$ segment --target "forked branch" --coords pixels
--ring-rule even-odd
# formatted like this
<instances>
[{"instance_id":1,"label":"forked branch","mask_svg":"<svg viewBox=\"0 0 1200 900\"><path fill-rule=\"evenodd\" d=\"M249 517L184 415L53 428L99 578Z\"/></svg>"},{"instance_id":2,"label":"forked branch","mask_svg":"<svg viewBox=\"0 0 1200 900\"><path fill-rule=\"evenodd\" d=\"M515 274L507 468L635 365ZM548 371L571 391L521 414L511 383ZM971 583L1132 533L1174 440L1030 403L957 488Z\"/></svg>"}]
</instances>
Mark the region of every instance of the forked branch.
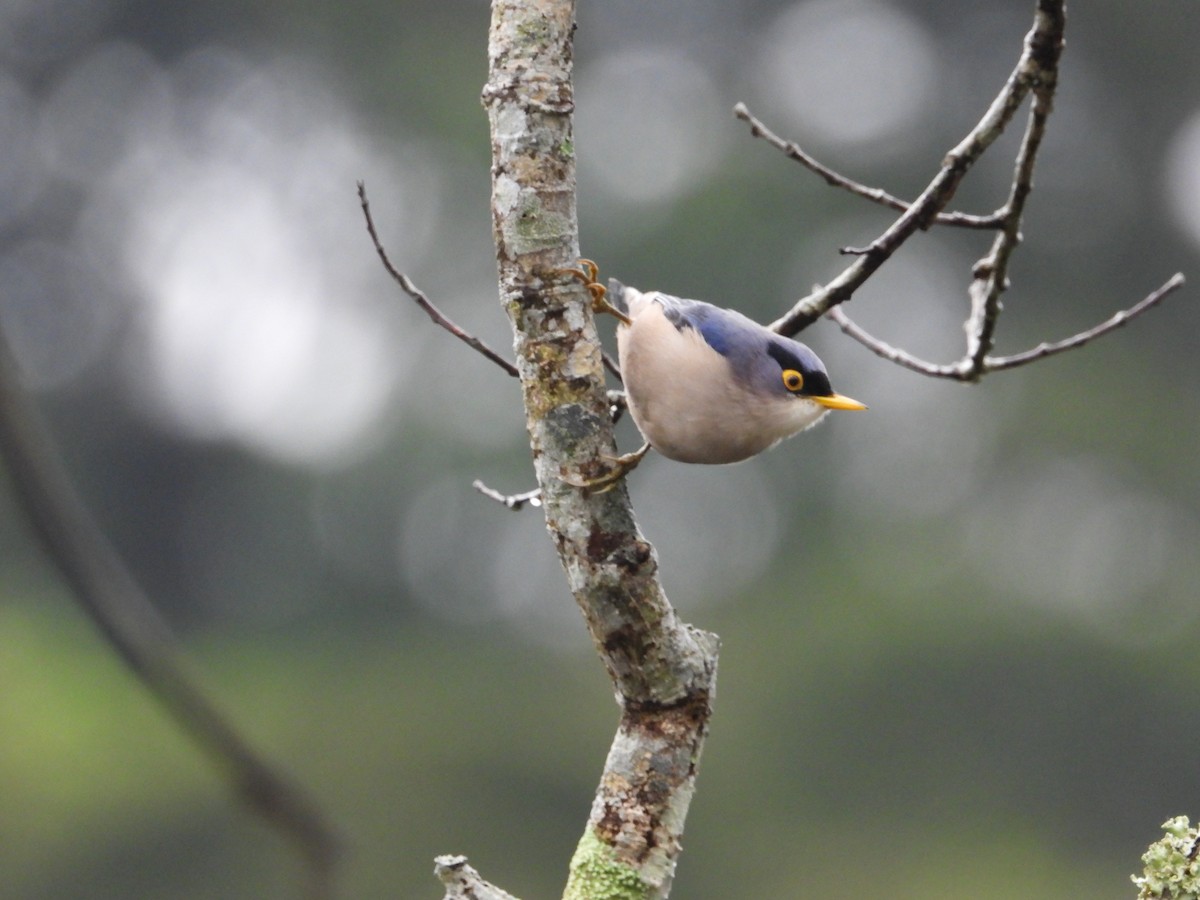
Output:
<instances>
[{"instance_id":1,"label":"forked branch","mask_svg":"<svg viewBox=\"0 0 1200 900\"><path fill-rule=\"evenodd\" d=\"M1044 0L1038 4L1033 27L1025 39L1022 54L1004 86L980 121L945 157L942 166L918 198L903 208L902 214L868 246L855 251L856 259L838 276L800 301L769 327L783 335L794 335L846 300L915 232L932 226L951 201L964 176L988 148L999 138L1031 90L1037 88L1044 101L1037 113L1039 125L1030 127L1021 151L1029 156L1019 170L1031 174L1044 120L1057 79L1057 67L1063 41L1065 19L1064 0ZM997 212L998 222L977 222L975 227L997 227L1005 230L1019 226L1020 207L1032 184L1018 176L1008 206ZM752 124L752 134L766 139L767 129L741 105L737 115ZM776 138L772 143L786 151L790 145ZM994 252L1000 265L1007 259ZM822 167L822 178L829 171Z\"/></svg>"},{"instance_id":2,"label":"forked branch","mask_svg":"<svg viewBox=\"0 0 1200 900\"><path fill-rule=\"evenodd\" d=\"M975 128L948 154L939 173L917 200L907 204L881 189L866 186L839 173L815 159L795 143L777 136L739 102L734 115L749 124L752 136L761 138L832 185L902 213L892 226L866 248L844 248L841 252L859 257L836 278L796 304L790 312L772 324L774 329L790 336L824 314L828 314L843 331L885 359L927 376L974 382L986 374L1023 365L1086 344L1146 312L1185 283L1179 272L1132 308L1118 312L1104 322L1061 341L1043 343L1030 350L1005 357L990 356L1000 315L1002 294L1008 289L1008 264L1021 240L1021 227L1025 204L1031 193L1037 157L1053 107L1065 25L1065 0L1044 0L1038 4L1034 24L1025 41L1022 55L1006 84ZM975 263L969 292L970 310L965 326L967 345L963 358L951 364L939 364L922 360L867 333L839 308L916 230L936 224L997 231L988 254ZM944 211L964 173L1005 129L1027 94L1033 96L1027 124L1016 157L1011 188L1004 204L992 214L980 216Z\"/></svg>"}]
</instances>

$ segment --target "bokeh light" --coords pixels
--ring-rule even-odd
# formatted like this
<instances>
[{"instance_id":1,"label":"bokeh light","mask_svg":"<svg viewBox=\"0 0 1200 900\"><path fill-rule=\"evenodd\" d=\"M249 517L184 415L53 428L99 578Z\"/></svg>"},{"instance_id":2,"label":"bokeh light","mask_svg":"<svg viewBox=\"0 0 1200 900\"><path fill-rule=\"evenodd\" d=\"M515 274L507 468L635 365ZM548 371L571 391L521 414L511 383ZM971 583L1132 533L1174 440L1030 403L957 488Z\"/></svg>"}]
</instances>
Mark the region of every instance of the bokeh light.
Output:
<instances>
[{"instance_id":1,"label":"bokeh light","mask_svg":"<svg viewBox=\"0 0 1200 900\"><path fill-rule=\"evenodd\" d=\"M0 154L0 227L7 226L26 214L40 191L43 180L41 168L37 164L37 143L35 137L36 110L29 96L19 83L8 77L0 69L0 134L4 135L4 152Z\"/></svg>"},{"instance_id":2,"label":"bokeh light","mask_svg":"<svg viewBox=\"0 0 1200 900\"><path fill-rule=\"evenodd\" d=\"M1200 111L1193 111L1180 124L1168 147L1164 186L1169 206L1188 237L1195 245L1200 245Z\"/></svg>"},{"instance_id":3,"label":"bokeh light","mask_svg":"<svg viewBox=\"0 0 1200 900\"><path fill-rule=\"evenodd\" d=\"M798 131L826 145L869 147L876 155L889 155L896 147L888 144L898 131L913 129L928 112L937 73L933 44L924 26L898 6L864 0L806 0L785 9L764 33L757 63L757 90L765 100L764 110L777 117L785 130Z\"/></svg>"},{"instance_id":4,"label":"bokeh light","mask_svg":"<svg viewBox=\"0 0 1200 900\"><path fill-rule=\"evenodd\" d=\"M582 149L580 156L581 178L595 174L599 181L598 195L620 198L630 204L655 206L692 190L718 164L722 151L721 133L712 128L722 110L713 78L695 61L672 52L629 50L604 56L581 71L578 94L577 142Z\"/></svg>"},{"instance_id":5,"label":"bokeh light","mask_svg":"<svg viewBox=\"0 0 1200 900\"><path fill-rule=\"evenodd\" d=\"M1100 458L1060 458L1023 466L1020 472L995 483L966 530L966 550L981 572L995 583L1002 596L1020 597L1023 601L1061 613L1114 642L1136 648L1167 640L1200 619L1194 585L1199 573L1191 549L1200 541L1200 523L1193 513L1173 499L1139 484Z\"/></svg>"},{"instance_id":6,"label":"bokeh light","mask_svg":"<svg viewBox=\"0 0 1200 900\"><path fill-rule=\"evenodd\" d=\"M90 254L118 262L133 301L136 339L128 348L131 385L162 424L208 440L231 440L292 463L327 464L361 453L411 361L413 344L398 327L396 307L372 301L370 259L353 193L355 179L371 175L380 191L417 211L391 232L402 240L409 258L418 258L437 216L428 190L437 177L420 154L396 163L385 161L327 86L292 61L256 65L220 49L199 50L170 72L159 71L141 52L109 46L80 63L55 92L46 119L50 158L63 174L99 182L82 217L82 237ZM96 115L94 96L106 97L121 114Z\"/></svg>"}]
</instances>

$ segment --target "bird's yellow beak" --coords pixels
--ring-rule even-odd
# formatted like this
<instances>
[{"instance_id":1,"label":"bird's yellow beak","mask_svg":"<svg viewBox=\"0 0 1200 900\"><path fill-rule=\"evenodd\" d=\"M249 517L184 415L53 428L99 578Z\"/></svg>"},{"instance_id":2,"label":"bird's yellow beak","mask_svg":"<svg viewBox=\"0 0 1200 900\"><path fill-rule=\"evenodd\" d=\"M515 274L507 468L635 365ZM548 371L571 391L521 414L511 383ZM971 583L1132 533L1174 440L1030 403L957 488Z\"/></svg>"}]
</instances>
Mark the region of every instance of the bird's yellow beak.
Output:
<instances>
[{"instance_id":1,"label":"bird's yellow beak","mask_svg":"<svg viewBox=\"0 0 1200 900\"><path fill-rule=\"evenodd\" d=\"M825 407L830 409L849 410L864 410L868 408L865 404L842 395L836 393L826 396L811 396L810 399Z\"/></svg>"}]
</instances>

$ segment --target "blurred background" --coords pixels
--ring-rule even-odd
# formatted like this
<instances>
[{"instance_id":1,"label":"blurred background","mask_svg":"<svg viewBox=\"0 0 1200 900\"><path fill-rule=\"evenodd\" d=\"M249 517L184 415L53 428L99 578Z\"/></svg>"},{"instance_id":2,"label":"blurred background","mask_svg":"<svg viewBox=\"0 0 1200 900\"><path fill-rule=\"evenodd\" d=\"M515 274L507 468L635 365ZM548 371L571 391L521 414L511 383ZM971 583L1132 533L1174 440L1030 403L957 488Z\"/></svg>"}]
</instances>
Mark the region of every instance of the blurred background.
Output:
<instances>
[{"instance_id":1,"label":"blurred background","mask_svg":"<svg viewBox=\"0 0 1200 900\"><path fill-rule=\"evenodd\" d=\"M439 897L431 857L456 851L518 897L558 896L618 717L610 688L558 568L538 509L513 514L470 489L476 477L508 493L533 486L517 384L432 325L381 271L363 228L354 183L363 178L391 257L459 323L508 352L490 235L488 127L481 105L489 11L483 0L321 3L151 3L144 0L0 0L0 319L84 497L193 654L220 703L256 745L311 788L350 843L341 892L351 898ZM871 405L735 468L688 467L651 457L629 480L640 523L659 551L665 587L685 619L722 635L720 694L675 886L678 898L812 897L979 898L1129 898L1140 855L1169 815L1199 816L1200 543L1200 54L1200 4L1097 0L1072 7L1059 91L997 340L1000 354L1071 335L1134 303L1181 269L1192 282L1155 312L1086 348L967 387L926 379L880 360L823 321L804 333L844 392ZM882 0L580 4L575 60L582 250L626 283L724 303L766 321L846 265L836 248L869 242L893 215L829 187L750 135L730 112L737 100L843 173L911 198L985 109L1016 61L1035 3ZM0 899L295 897L301 869L277 836L250 819L102 642L32 541L5 485L0 511ZM961 356L969 274L991 236L941 229L915 237L845 309L877 336L940 363ZM987 213L1004 200L1019 126L971 173L954 206Z\"/></svg>"}]
</instances>

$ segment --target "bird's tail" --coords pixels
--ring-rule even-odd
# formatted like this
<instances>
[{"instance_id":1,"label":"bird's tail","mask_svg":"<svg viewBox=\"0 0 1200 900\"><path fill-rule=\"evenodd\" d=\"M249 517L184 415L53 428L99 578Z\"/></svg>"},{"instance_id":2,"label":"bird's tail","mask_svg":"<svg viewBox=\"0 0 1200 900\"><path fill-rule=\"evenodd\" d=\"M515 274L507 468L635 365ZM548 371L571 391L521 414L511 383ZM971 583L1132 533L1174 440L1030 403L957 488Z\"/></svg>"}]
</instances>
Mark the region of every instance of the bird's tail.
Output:
<instances>
[{"instance_id":1,"label":"bird's tail","mask_svg":"<svg viewBox=\"0 0 1200 900\"><path fill-rule=\"evenodd\" d=\"M607 288L606 299L616 309L631 320L637 319L646 309L648 304L657 301L661 302L664 297L660 292L652 291L647 293L623 284L615 279L610 279Z\"/></svg>"},{"instance_id":2,"label":"bird's tail","mask_svg":"<svg viewBox=\"0 0 1200 900\"><path fill-rule=\"evenodd\" d=\"M628 316L630 312L629 305L629 299L626 295L627 290L626 286L614 278L610 278L608 284L606 298L612 305L622 313Z\"/></svg>"}]
</instances>

